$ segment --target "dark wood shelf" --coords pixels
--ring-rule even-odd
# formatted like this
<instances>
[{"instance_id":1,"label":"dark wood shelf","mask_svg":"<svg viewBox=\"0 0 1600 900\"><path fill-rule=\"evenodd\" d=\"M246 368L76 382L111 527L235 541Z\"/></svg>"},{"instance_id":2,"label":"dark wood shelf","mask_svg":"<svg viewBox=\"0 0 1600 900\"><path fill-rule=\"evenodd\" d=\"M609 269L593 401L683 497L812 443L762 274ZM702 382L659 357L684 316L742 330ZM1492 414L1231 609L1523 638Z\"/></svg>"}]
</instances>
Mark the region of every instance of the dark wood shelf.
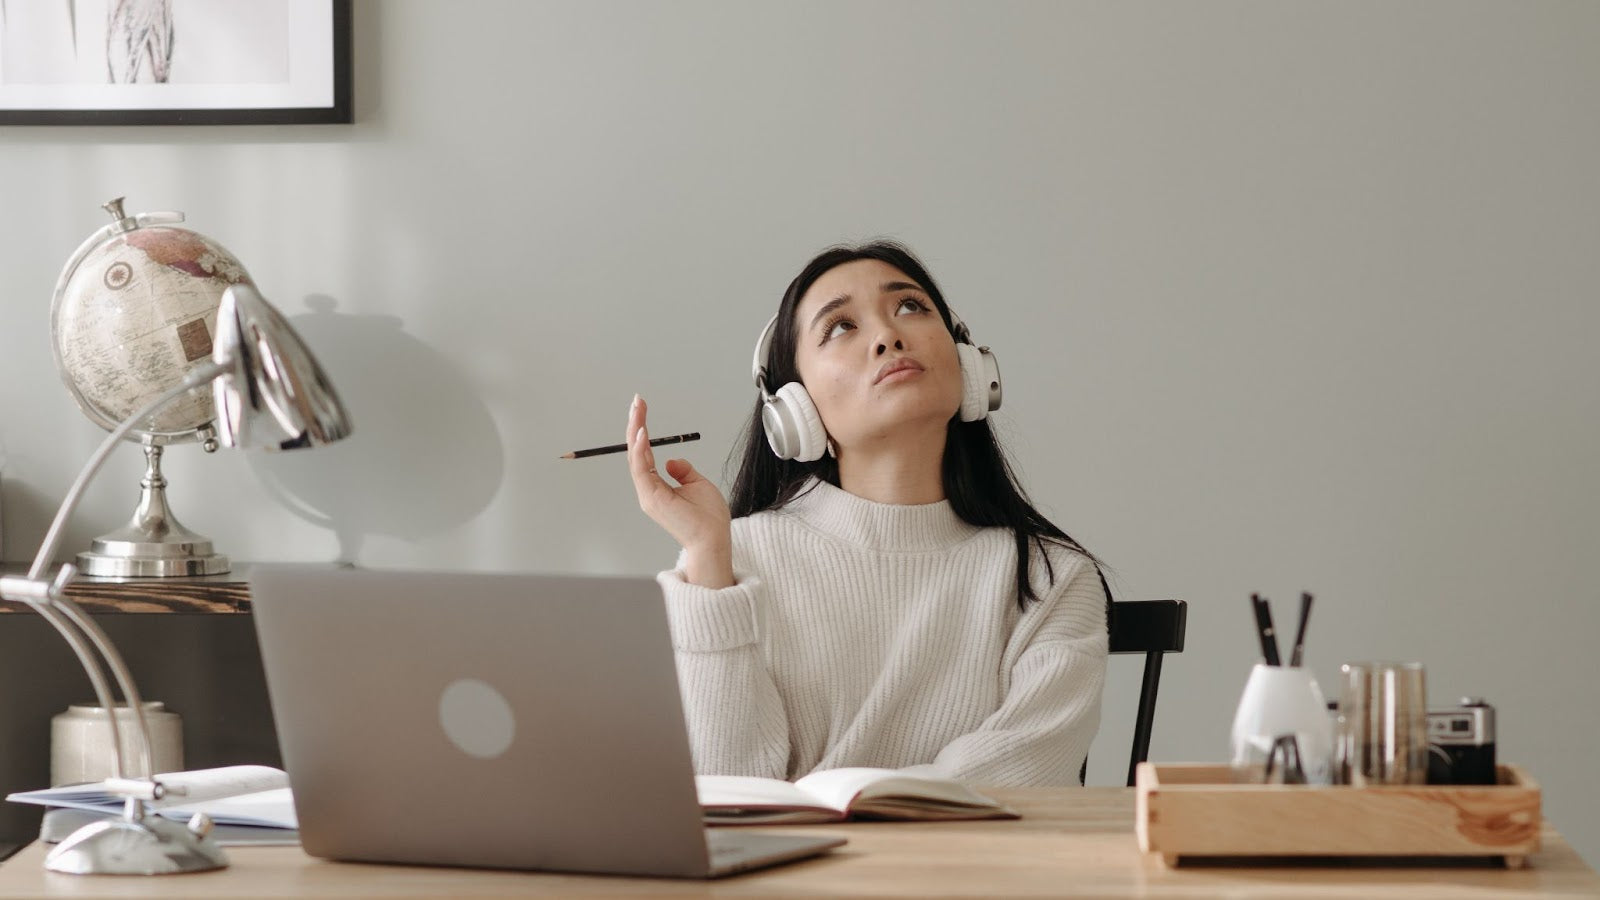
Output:
<instances>
[{"instance_id":1,"label":"dark wood shelf","mask_svg":"<svg viewBox=\"0 0 1600 900\"><path fill-rule=\"evenodd\" d=\"M231 571L220 575L121 579L78 577L67 589L67 596L88 613L149 613L236 614L250 612L249 564L234 564ZM14 601L0 601L0 614L32 612L27 604ZM8 565L3 570L8 574L20 574L26 571L26 565Z\"/></svg>"}]
</instances>

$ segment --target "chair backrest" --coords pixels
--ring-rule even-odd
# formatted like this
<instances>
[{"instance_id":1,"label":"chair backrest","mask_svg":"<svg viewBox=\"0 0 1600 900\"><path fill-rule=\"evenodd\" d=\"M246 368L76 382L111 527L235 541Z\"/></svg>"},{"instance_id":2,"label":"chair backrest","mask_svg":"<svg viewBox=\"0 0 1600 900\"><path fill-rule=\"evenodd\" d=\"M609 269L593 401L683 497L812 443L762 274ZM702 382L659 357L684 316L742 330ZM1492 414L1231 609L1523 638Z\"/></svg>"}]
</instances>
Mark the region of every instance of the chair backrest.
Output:
<instances>
[{"instance_id":1,"label":"chair backrest","mask_svg":"<svg viewBox=\"0 0 1600 900\"><path fill-rule=\"evenodd\" d=\"M1112 603L1109 634L1110 652L1114 654L1142 653L1145 657L1142 684L1135 723L1135 729L1127 777L1127 786L1133 786L1137 764L1146 760L1153 723L1163 654L1183 651L1186 626L1186 602L1175 599L1140 601L1121 601Z\"/></svg>"}]
</instances>

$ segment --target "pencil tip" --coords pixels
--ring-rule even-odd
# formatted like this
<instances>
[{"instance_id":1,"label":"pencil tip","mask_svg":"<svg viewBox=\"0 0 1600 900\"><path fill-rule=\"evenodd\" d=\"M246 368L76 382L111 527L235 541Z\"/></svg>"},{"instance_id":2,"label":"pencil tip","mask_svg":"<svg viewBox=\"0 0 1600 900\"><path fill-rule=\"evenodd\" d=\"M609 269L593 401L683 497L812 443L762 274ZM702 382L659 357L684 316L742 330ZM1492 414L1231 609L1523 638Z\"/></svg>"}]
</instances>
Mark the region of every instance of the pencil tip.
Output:
<instances>
[{"instance_id":1,"label":"pencil tip","mask_svg":"<svg viewBox=\"0 0 1600 900\"><path fill-rule=\"evenodd\" d=\"M572 452L569 452L558 457L560 459L574 459L576 455Z\"/></svg>"}]
</instances>

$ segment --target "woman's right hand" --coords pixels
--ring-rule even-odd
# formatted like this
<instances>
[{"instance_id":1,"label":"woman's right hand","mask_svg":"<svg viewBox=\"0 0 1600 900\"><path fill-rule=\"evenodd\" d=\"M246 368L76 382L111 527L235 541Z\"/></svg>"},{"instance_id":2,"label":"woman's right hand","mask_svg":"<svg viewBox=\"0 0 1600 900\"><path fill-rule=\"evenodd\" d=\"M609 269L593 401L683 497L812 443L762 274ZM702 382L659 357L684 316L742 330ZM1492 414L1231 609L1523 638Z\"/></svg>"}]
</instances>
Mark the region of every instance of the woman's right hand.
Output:
<instances>
[{"instance_id":1,"label":"woman's right hand","mask_svg":"<svg viewBox=\"0 0 1600 900\"><path fill-rule=\"evenodd\" d=\"M627 439L629 466L641 509L671 535L685 550L685 581L709 588L729 587L735 583L731 561L731 514L727 503L716 486L695 470L686 459L671 459L666 462L667 473L680 484L674 488L658 473L646 426L646 403L636 395L629 410Z\"/></svg>"}]
</instances>

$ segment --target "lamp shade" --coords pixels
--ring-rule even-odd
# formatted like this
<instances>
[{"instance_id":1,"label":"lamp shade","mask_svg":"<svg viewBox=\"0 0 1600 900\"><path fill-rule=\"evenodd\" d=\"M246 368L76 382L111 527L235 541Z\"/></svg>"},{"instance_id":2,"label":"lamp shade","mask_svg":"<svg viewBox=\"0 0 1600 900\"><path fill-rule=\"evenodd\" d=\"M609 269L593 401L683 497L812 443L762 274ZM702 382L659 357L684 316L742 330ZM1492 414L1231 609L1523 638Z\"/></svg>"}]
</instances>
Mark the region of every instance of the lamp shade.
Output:
<instances>
[{"instance_id":1,"label":"lamp shade","mask_svg":"<svg viewBox=\"0 0 1600 900\"><path fill-rule=\"evenodd\" d=\"M281 450L320 446L342 439L352 433L349 416L319 364L286 319L250 285L240 283L227 288L219 303L212 359L229 370L213 382L218 440L224 446Z\"/></svg>"}]
</instances>

